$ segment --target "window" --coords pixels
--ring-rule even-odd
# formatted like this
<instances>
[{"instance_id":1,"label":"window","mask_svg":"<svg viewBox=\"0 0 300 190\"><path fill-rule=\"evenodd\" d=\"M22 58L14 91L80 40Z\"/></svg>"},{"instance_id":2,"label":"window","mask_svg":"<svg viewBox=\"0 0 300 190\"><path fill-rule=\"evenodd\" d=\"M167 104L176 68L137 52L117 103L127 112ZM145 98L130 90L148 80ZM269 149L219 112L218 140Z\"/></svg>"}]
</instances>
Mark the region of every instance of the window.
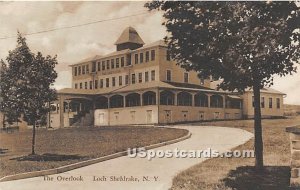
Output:
<instances>
[{"instance_id":1,"label":"window","mask_svg":"<svg viewBox=\"0 0 300 190\"><path fill-rule=\"evenodd\" d=\"M105 70L105 61L102 61L102 70Z\"/></svg>"},{"instance_id":2,"label":"window","mask_svg":"<svg viewBox=\"0 0 300 190\"><path fill-rule=\"evenodd\" d=\"M269 108L270 108L274 107L272 105L272 98L269 98Z\"/></svg>"},{"instance_id":3,"label":"window","mask_svg":"<svg viewBox=\"0 0 300 190\"><path fill-rule=\"evenodd\" d=\"M103 88L103 79L100 79L100 88Z\"/></svg>"},{"instance_id":4,"label":"window","mask_svg":"<svg viewBox=\"0 0 300 190\"><path fill-rule=\"evenodd\" d=\"M170 51L167 50L166 53L166 57L167 61L170 61L171 59Z\"/></svg>"},{"instance_id":5,"label":"window","mask_svg":"<svg viewBox=\"0 0 300 190\"><path fill-rule=\"evenodd\" d=\"M280 109L281 105L280 107L280 98L276 98L276 105L277 109Z\"/></svg>"},{"instance_id":6,"label":"window","mask_svg":"<svg viewBox=\"0 0 300 190\"><path fill-rule=\"evenodd\" d=\"M94 88L97 89L98 89L98 82L97 78L94 82Z\"/></svg>"},{"instance_id":7,"label":"window","mask_svg":"<svg viewBox=\"0 0 300 190\"><path fill-rule=\"evenodd\" d=\"M81 75L81 66L79 66L78 69L78 75Z\"/></svg>"},{"instance_id":8,"label":"window","mask_svg":"<svg viewBox=\"0 0 300 190\"><path fill-rule=\"evenodd\" d=\"M188 83L189 81L189 74L188 73L184 73L184 83Z\"/></svg>"},{"instance_id":9,"label":"window","mask_svg":"<svg viewBox=\"0 0 300 190\"><path fill-rule=\"evenodd\" d=\"M97 70L100 71L101 69L101 62L100 61L97 63L98 65L97 64L98 68Z\"/></svg>"},{"instance_id":10,"label":"window","mask_svg":"<svg viewBox=\"0 0 300 190\"><path fill-rule=\"evenodd\" d=\"M114 69L114 65L115 67L114 63L114 59L111 59L111 69Z\"/></svg>"},{"instance_id":11,"label":"window","mask_svg":"<svg viewBox=\"0 0 300 190\"><path fill-rule=\"evenodd\" d=\"M138 54L135 54L135 64L138 64Z\"/></svg>"},{"instance_id":12,"label":"window","mask_svg":"<svg viewBox=\"0 0 300 190\"><path fill-rule=\"evenodd\" d=\"M77 76L77 67L74 67L74 76Z\"/></svg>"},{"instance_id":13,"label":"window","mask_svg":"<svg viewBox=\"0 0 300 190\"><path fill-rule=\"evenodd\" d=\"M186 92L180 92L179 94L178 92L177 99L177 105L182 106L192 106L192 100L193 96L190 93Z\"/></svg>"},{"instance_id":14,"label":"window","mask_svg":"<svg viewBox=\"0 0 300 190\"><path fill-rule=\"evenodd\" d=\"M82 89L82 83L80 83L80 89Z\"/></svg>"},{"instance_id":15,"label":"window","mask_svg":"<svg viewBox=\"0 0 300 190\"><path fill-rule=\"evenodd\" d=\"M155 59L155 50L151 50L151 61L154 61Z\"/></svg>"},{"instance_id":16,"label":"window","mask_svg":"<svg viewBox=\"0 0 300 190\"><path fill-rule=\"evenodd\" d=\"M224 104L223 100L223 96L215 94L211 96L210 99L210 107L215 108L223 108Z\"/></svg>"},{"instance_id":17,"label":"window","mask_svg":"<svg viewBox=\"0 0 300 190\"><path fill-rule=\"evenodd\" d=\"M196 103L194 103L196 107L208 107L208 96L206 94L202 93L197 93L194 97L194 102Z\"/></svg>"},{"instance_id":18,"label":"window","mask_svg":"<svg viewBox=\"0 0 300 190\"><path fill-rule=\"evenodd\" d=\"M128 66L131 65L131 54L127 54L126 57L126 61Z\"/></svg>"},{"instance_id":19,"label":"window","mask_svg":"<svg viewBox=\"0 0 300 190\"><path fill-rule=\"evenodd\" d=\"M79 88L78 87L78 84L76 82L75 84L75 89Z\"/></svg>"},{"instance_id":20,"label":"window","mask_svg":"<svg viewBox=\"0 0 300 190\"><path fill-rule=\"evenodd\" d=\"M106 86L108 89L109 85L109 78L106 78Z\"/></svg>"},{"instance_id":21,"label":"window","mask_svg":"<svg viewBox=\"0 0 300 190\"><path fill-rule=\"evenodd\" d=\"M134 84L135 84L135 74L132 74L132 79L131 83Z\"/></svg>"},{"instance_id":22,"label":"window","mask_svg":"<svg viewBox=\"0 0 300 190\"><path fill-rule=\"evenodd\" d=\"M110 61L108 59L106 62L106 68L109 69L110 69Z\"/></svg>"},{"instance_id":23,"label":"window","mask_svg":"<svg viewBox=\"0 0 300 190\"><path fill-rule=\"evenodd\" d=\"M91 81L90 80L89 85L90 89L93 89L93 82Z\"/></svg>"},{"instance_id":24,"label":"window","mask_svg":"<svg viewBox=\"0 0 300 190\"><path fill-rule=\"evenodd\" d=\"M140 84L141 82L142 84L142 73L139 73L138 77L139 79L138 78Z\"/></svg>"},{"instance_id":25,"label":"window","mask_svg":"<svg viewBox=\"0 0 300 190\"><path fill-rule=\"evenodd\" d=\"M144 57L143 59L143 53L140 53L140 63L144 63L143 62Z\"/></svg>"},{"instance_id":26,"label":"window","mask_svg":"<svg viewBox=\"0 0 300 190\"><path fill-rule=\"evenodd\" d=\"M129 83L129 76L127 74L125 77L125 85L128 85Z\"/></svg>"},{"instance_id":27,"label":"window","mask_svg":"<svg viewBox=\"0 0 300 190\"><path fill-rule=\"evenodd\" d=\"M85 65L83 65L82 68L82 74L85 74Z\"/></svg>"},{"instance_id":28,"label":"window","mask_svg":"<svg viewBox=\"0 0 300 190\"><path fill-rule=\"evenodd\" d=\"M151 81L154 81L155 79L155 70L152 70L151 73Z\"/></svg>"},{"instance_id":29,"label":"window","mask_svg":"<svg viewBox=\"0 0 300 190\"><path fill-rule=\"evenodd\" d=\"M255 105L254 96L252 96L252 106L254 109Z\"/></svg>"},{"instance_id":30,"label":"window","mask_svg":"<svg viewBox=\"0 0 300 190\"><path fill-rule=\"evenodd\" d=\"M116 58L116 68L119 68L120 64L119 66L119 58Z\"/></svg>"},{"instance_id":31,"label":"window","mask_svg":"<svg viewBox=\"0 0 300 190\"><path fill-rule=\"evenodd\" d=\"M89 71L89 65L86 65L86 72L88 75Z\"/></svg>"},{"instance_id":32,"label":"window","mask_svg":"<svg viewBox=\"0 0 300 190\"><path fill-rule=\"evenodd\" d=\"M149 71L145 72L145 82L148 82L149 80L149 72L147 72Z\"/></svg>"},{"instance_id":33,"label":"window","mask_svg":"<svg viewBox=\"0 0 300 190\"><path fill-rule=\"evenodd\" d=\"M167 70L166 72L167 76L166 74L166 79L167 81L171 81L171 70Z\"/></svg>"},{"instance_id":34,"label":"window","mask_svg":"<svg viewBox=\"0 0 300 190\"><path fill-rule=\"evenodd\" d=\"M124 67L124 57L121 57L121 67Z\"/></svg>"},{"instance_id":35,"label":"window","mask_svg":"<svg viewBox=\"0 0 300 190\"><path fill-rule=\"evenodd\" d=\"M149 62L149 51L147 51L146 53L146 57L145 60L146 58L145 62Z\"/></svg>"},{"instance_id":36,"label":"window","mask_svg":"<svg viewBox=\"0 0 300 190\"><path fill-rule=\"evenodd\" d=\"M114 87L116 85L116 81L115 77L112 77L112 86Z\"/></svg>"},{"instance_id":37,"label":"window","mask_svg":"<svg viewBox=\"0 0 300 190\"><path fill-rule=\"evenodd\" d=\"M85 89L87 89L88 84L89 83L85 82Z\"/></svg>"},{"instance_id":38,"label":"window","mask_svg":"<svg viewBox=\"0 0 300 190\"><path fill-rule=\"evenodd\" d=\"M92 72L96 72L96 62L92 62ZM87 69L88 71L88 68Z\"/></svg>"},{"instance_id":39,"label":"window","mask_svg":"<svg viewBox=\"0 0 300 190\"><path fill-rule=\"evenodd\" d=\"M119 76L119 86L122 86L122 76Z\"/></svg>"},{"instance_id":40,"label":"window","mask_svg":"<svg viewBox=\"0 0 300 190\"><path fill-rule=\"evenodd\" d=\"M265 108L265 98L263 97L261 97L261 108Z\"/></svg>"}]
</instances>

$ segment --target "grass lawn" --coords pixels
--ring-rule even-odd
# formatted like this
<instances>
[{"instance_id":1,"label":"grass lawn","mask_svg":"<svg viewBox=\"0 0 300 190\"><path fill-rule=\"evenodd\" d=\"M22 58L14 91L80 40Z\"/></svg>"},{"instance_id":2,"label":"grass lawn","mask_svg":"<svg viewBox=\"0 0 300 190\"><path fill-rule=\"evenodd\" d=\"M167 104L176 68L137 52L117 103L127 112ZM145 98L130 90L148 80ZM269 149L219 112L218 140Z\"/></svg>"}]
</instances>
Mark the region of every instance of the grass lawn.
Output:
<instances>
[{"instance_id":1,"label":"grass lawn","mask_svg":"<svg viewBox=\"0 0 300 190\"><path fill-rule=\"evenodd\" d=\"M84 160L103 156L126 150L129 148L139 147L161 142L171 140L186 135L189 131L180 129L159 128L151 127L105 127L101 128L95 127L83 127L79 128L67 128L48 131L44 129L37 130L36 139L36 150L37 156L28 156L31 152L32 131L29 130L11 133L4 132L0 133L0 177L13 174L48 169L54 168Z\"/></svg>"},{"instance_id":2,"label":"grass lawn","mask_svg":"<svg viewBox=\"0 0 300 190\"><path fill-rule=\"evenodd\" d=\"M261 176L255 174L253 166L255 162L255 158L215 158L207 160L184 171L178 174L173 180L172 190L184 189L189 190L215 190L219 189L224 190L229 190L233 189L240 190L282 190L289 189L290 169L290 149L289 134L285 130L286 127L300 124L300 116L284 119L266 119L262 121L263 127L264 153L264 161L266 172ZM206 125L230 127L243 129L253 133L253 120L239 120L237 121L225 121L198 123L193 125ZM249 149L253 150L254 142L252 138L249 142L234 149L237 150L245 150Z\"/></svg>"}]
</instances>

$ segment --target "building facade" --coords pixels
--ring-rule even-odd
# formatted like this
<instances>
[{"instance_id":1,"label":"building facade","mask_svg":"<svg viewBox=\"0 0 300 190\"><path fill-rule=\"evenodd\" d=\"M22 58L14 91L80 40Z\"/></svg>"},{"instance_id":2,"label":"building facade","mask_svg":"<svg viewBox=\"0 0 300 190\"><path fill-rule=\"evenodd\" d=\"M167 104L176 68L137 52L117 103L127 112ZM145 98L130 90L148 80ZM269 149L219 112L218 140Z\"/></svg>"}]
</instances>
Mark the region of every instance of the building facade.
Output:
<instances>
[{"instance_id":1,"label":"building facade","mask_svg":"<svg viewBox=\"0 0 300 190\"><path fill-rule=\"evenodd\" d=\"M98 126L123 125L143 125L147 124L151 125L194 121L249 118L253 117L253 95L251 90L247 91L243 94L215 90L212 86L211 80L199 77L197 72L193 71L188 72L179 66L171 59L164 41L159 41L149 44L144 44L142 39L134 28L127 27L116 42L116 51L104 56L96 55L71 66L72 72L72 88L67 88L63 89L58 92L58 100L52 104L52 110L50 118L50 127L85 126L93 125ZM278 116L283 116L283 98L284 94L275 90L266 88L262 90L262 114L265 117Z\"/></svg>"}]
</instances>

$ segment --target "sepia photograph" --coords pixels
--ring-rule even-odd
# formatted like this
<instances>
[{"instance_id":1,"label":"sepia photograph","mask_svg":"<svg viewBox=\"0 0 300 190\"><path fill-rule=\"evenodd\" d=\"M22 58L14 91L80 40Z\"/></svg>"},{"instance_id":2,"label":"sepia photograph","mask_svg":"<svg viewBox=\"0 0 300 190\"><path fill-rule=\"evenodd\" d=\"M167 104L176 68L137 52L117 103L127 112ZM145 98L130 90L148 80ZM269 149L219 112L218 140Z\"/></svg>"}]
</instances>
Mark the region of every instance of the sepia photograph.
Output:
<instances>
[{"instance_id":1,"label":"sepia photograph","mask_svg":"<svg viewBox=\"0 0 300 190\"><path fill-rule=\"evenodd\" d=\"M300 1L156 1L0 1L0 190L178 190L300 190Z\"/></svg>"}]
</instances>

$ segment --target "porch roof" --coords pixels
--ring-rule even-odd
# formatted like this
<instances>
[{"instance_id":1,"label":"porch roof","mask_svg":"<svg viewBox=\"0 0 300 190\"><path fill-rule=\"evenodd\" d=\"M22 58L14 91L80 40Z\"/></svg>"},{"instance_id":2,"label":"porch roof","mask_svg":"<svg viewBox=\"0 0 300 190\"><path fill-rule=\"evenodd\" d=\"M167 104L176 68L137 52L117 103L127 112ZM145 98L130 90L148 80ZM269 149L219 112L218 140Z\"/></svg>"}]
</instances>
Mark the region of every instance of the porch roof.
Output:
<instances>
[{"instance_id":1,"label":"porch roof","mask_svg":"<svg viewBox=\"0 0 300 190\"><path fill-rule=\"evenodd\" d=\"M65 88L58 91L58 94L69 94L90 95L101 95L116 93L133 92L137 91L142 90L157 88L168 89L173 90L171 89L178 90L183 90L199 92L199 91L204 92L227 94L232 94L232 92L224 91L219 91L204 87L200 85L171 82L155 81L150 81L152 82L142 83L138 83L125 86L111 88L91 89L83 89Z\"/></svg>"}]
</instances>

